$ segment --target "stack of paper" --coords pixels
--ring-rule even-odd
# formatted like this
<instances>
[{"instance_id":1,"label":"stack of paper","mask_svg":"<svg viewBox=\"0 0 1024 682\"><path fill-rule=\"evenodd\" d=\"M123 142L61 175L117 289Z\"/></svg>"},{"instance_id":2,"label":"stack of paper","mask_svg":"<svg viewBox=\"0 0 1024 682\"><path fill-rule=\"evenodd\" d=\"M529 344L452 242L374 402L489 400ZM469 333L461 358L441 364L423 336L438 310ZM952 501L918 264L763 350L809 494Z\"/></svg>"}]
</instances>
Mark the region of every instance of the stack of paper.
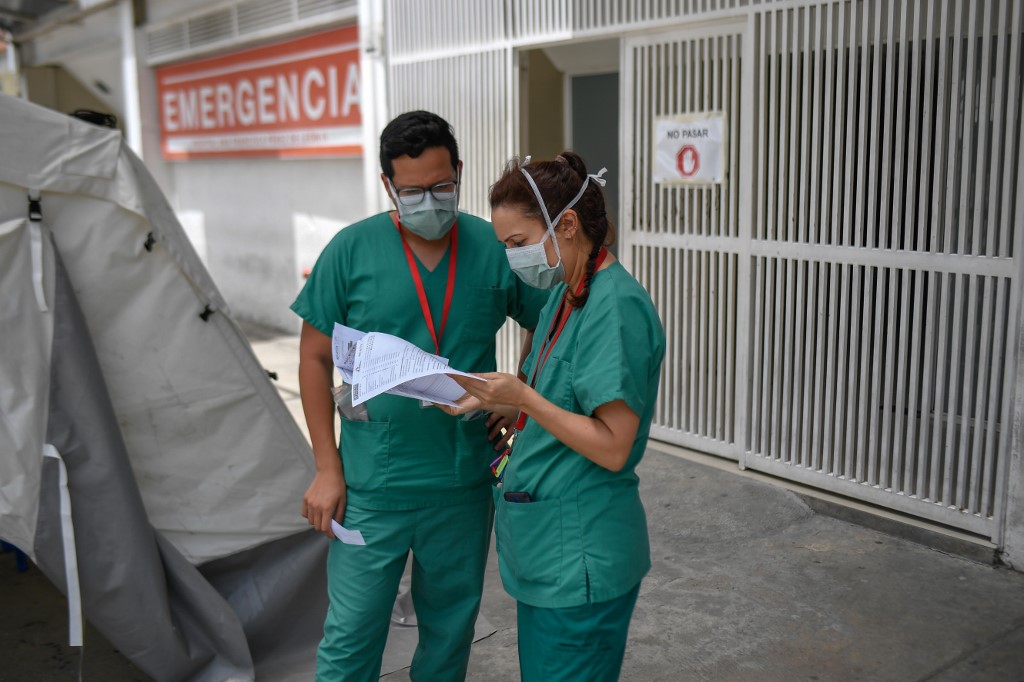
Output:
<instances>
[{"instance_id":1,"label":"stack of paper","mask_svg":"<svg viewBox=\"0 0 1024 682\"><path fill-rule=\"evenodd\" d=\"M358 405L375 396L386 393L452 406L466 393L448 374L454 374L471 377L483 381L480 377L450 368L447 359L429 353L398 337L378 332L365 333L336 323L332 339L333 360L346 382L352 385L352 404Z\"/></svg>"}]
</instances>

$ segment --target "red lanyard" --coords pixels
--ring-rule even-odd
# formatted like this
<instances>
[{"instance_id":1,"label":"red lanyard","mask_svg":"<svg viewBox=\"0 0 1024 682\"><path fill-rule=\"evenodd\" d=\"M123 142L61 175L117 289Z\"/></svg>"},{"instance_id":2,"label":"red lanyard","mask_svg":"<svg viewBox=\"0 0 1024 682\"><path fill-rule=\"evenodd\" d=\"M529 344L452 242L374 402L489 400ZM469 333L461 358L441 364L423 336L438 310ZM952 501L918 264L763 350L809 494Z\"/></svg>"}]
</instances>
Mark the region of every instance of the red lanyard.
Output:
<instances>
[{"instance_id":1,"label":"red lanyard","mask_svg":"<svg viewBox=\"0 0 1024 682\"><path fill-rule=\"evenodd\" d=\"M559 306L558 312L549 326L542 344L529 381L529 386L534 387L541 370L552 352L553 348L573 311L571 307L563 314L567 304L567 291L566 291ZM608 253L606 248L602 246L595 263L595 271L600 268ZM524 412L520 412L515 429L520 432L524 429L528 415ZM574 295L578 296L583 292L584 282L581 280Z\"/></svg>"},{"instance_id":2,"label":"red lanyard","mask_svg":"<svg viewBox=\"0 0 1024 682\"><path fill-rule=\"evenodd\" d=\"M448 271L441 326L439 332L435 327L426 294L425 289L414 255L399 226L397 218L392 216L395 225L399 232L412 278L414 282L424 318L428 329L435 345L436 353L440 356L440 341L446 325L453 295L456 272L458 233L457 220L451 231L451 236Z\"/></svg>"}]
</instances>

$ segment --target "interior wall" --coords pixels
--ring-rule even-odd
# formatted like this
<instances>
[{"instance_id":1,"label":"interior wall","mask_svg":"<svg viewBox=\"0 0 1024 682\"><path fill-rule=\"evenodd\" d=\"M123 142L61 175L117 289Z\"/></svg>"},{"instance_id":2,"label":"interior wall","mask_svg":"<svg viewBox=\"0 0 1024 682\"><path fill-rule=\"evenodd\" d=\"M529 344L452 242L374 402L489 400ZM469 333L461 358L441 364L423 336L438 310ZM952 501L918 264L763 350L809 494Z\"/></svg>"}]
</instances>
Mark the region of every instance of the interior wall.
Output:
<instances>
[{"instance_id":1,"label":"interior wall","mask_svg":"<svg viewBox=\"0 0 1024 682\"><path fill-rule=\"evenodd\" d=\"M531 50L525 54L525 113L522 132L523 148L522 153L531 155L537 159L551 159L565 149L564 128L564 74L558 70L543 50Z\"/></svg>"},{"instance_id":2,"label":"interior wall","mask_svg":"<svg viewBox=\"0 0 1024 682\"><path fill-rule=\"evenodd\" d=\"M365 216L362 157L339 159L199 159L170 163L175 189L174 208L185 230L235 316L289 332L299 331L300 320L289 308L304 281L303 272L312 267L321 250L337 231Z\"/></svg>"},{"instance_id":3,"label":"interior wall","mask_svg":"<svg viewBox=\"0 0 1024 682\"><path fill-rule=\"evenodd\" d=\"M29 101L62 113L70 113L77 109L87 109L104 113L116 114L68 71L57 65L27 67L24 72L27 94ZM122 127L118 116L118 128Z\"/></svg>"}]
</instances>

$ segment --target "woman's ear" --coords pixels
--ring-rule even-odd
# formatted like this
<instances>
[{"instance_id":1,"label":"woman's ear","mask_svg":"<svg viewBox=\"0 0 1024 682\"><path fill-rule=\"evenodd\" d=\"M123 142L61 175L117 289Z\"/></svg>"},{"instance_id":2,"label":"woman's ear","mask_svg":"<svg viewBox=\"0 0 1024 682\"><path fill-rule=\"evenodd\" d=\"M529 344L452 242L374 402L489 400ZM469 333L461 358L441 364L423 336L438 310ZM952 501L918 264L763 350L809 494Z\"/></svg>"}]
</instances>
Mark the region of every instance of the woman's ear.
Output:
<instances>
[{"instance_id":1,"label":"woman's ear","mask_svg":"<svg viewBox=\"0 0 1024 682\"><path fill-rule=\"evenodd\" d=\"M573 241L577 234L580 227L578 215L572 208L565 212L560 221L564 236L568 241Z\"/></svg>"}]
</instances>

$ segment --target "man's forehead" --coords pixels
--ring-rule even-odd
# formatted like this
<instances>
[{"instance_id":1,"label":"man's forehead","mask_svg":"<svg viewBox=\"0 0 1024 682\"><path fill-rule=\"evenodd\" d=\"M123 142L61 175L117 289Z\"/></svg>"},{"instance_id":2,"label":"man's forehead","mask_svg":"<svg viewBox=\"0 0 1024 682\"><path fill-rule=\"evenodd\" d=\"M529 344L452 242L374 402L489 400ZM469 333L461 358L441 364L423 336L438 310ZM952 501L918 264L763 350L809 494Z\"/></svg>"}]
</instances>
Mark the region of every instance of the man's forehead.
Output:
<instances>
[{"instance_id":1,"label":"man's forehead","mask_svg":"<svg viewBox=\"0 0 1024 682\"><path fill-rule=\"evenodd\" d=\"M418 156L414 158L407 155L400 156L392 160L392 165L394 172L394 180L396 184L414 184L421 185L432 184L455 178L455 169L451 163L451 156L446 147L432 147L426 149Z\"/></svg>"}]
</instances>

